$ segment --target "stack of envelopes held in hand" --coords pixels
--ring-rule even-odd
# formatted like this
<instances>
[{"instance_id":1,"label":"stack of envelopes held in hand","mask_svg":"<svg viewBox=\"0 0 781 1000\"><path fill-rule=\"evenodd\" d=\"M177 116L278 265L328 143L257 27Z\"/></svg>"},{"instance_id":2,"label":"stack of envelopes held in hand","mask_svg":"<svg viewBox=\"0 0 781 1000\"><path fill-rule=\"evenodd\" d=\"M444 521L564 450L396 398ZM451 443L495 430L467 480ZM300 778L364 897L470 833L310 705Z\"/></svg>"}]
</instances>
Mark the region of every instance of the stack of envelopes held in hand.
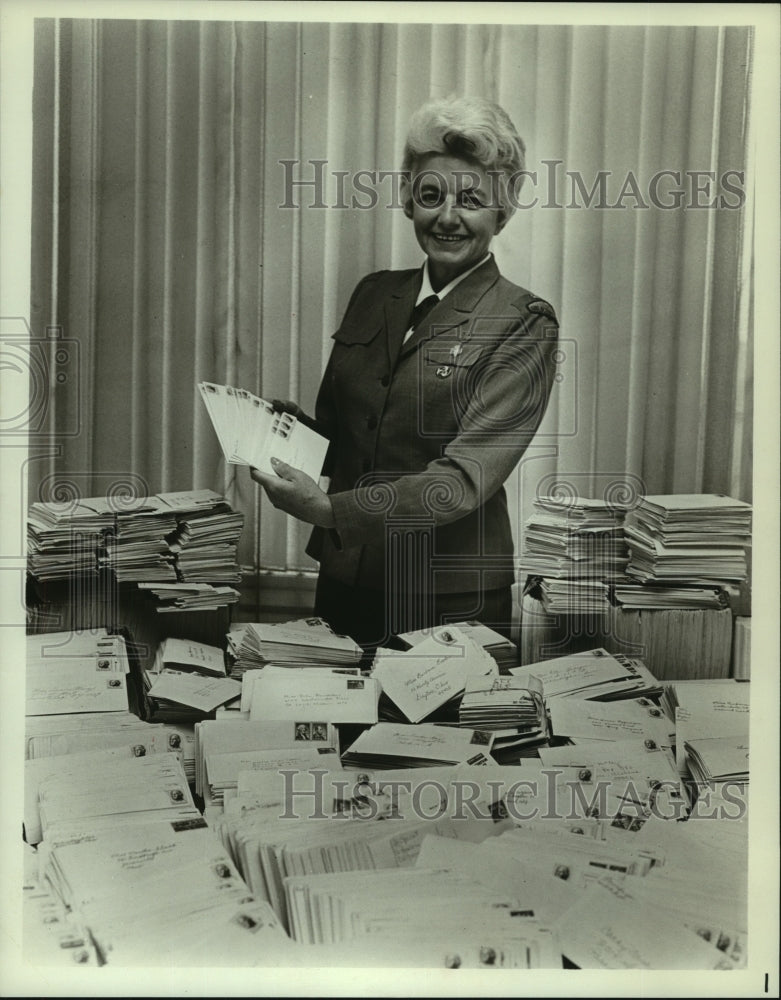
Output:
<instances>
[{"instance_id":1,"label":"stack of envelopes held in hand","mask_svg":"<svg viewBox=\"0 0 781 1000\"><path fill-rule=\"evenodd\" d=\"M393 704L384 706L384 717L394 721L417 723L425 719L432 720L434 712L445 710L438 718L457 721L457 707L469 675L498 677L497 663L484 648L454 625L433 630L429 636L404 652L381 648L376 652L371 675L381 686L383 693Z\"/></svg>"},{"instance_id":2,"label":"stack of envelopes held in hand","mask_svg":"<svg viewBox=\"0 0 781 1000\"><path fill-rule=\"evenodd\" d=\"M673 584L680 582L708 585L744 580L747 575L746 550L751 540L751 504L722 495L695 494L645 496L626 517L625 530L631 554L627 574L646 583L656 581Z\"/></svg>"},{"instance_id":3,"label":"stack of envelopes held in hand","mask_svg":"<svg viewBox=\"0 0 781 1000\"><path fill-rule=\"evenodd\" d=\"M279 623L249 623L237 626L228 633L228 650L234 660L231 670L231 676L240 677L246 670L262 668L268 663L284 666L354 666L359 662L363 654L361 647L350 637L336 635L327 623L318 617Z\"/></svg>"},{"instance_id":4,"label":"stack of envelopes held in hand","mask_svg":"<svg viewBox=\"0 0 781 1000\"><path fill-rule=\"evenodd\" d=\"M253 466L265 474L276 475L269 461L275 457L317 480L328 448L328 440L288 412L276 412L271 404L246 390L207 382L199 382L198 388L220 443L226 463Z\"/></svg>"},{"instance_id":5,"label":"stack of envelopes held in hand","mask_svg":"<svg viewBox=\"0 0 781 1000\"><path fill-rule=\"evenodd\" d=\"M611 654L601 648L554 658L516 668L510 671L513 676L527 683L532 676L542 680L544 697L547 703L553 698L570 697L604 701L661 694L662 687L641 661L618 654Z\"/></svg>"}]
</instances>

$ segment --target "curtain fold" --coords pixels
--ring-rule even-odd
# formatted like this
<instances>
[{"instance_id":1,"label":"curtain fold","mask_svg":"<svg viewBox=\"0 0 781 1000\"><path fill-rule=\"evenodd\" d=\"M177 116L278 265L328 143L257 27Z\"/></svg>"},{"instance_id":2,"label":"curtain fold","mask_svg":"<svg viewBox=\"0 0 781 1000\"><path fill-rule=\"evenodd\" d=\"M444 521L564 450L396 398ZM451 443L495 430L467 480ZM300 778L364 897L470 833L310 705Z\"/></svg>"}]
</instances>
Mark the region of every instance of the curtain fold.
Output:
<instances>
[{"instance_id":1,"label":"curtain fold","mask_svg":"<svg viewBox=\"0 0 781 1000\"><path fill-rule=\"evenodd\" d=\"M51 386L53 429L76 427L57 449L30 462L30 499L48 499L53 483L67 480L84 495L106 492L118 480L154 491L208 487L222 491L247 517L239 559L252 570L314 570L303 551L308 529L272 509L242 469L226 466L194 386L202 379L242 386L265 396L294 398L310 411L335 329L356 281L372 269L415 266L421 259L410 223L394 200L393 172L399 169L408 116L428 97L472 92L505 106L527 142L529 171L520 209L493 246L503 274L553 302L561 321L559 380L540 433L507 488L514 520L520 529L535 493L565 482L584 496L627 485L653 493L703 491L751 497L751 238L748 163L751 33L741 28L122 21L40 20L36 24L32 323L35 338L57 325L79 345L78 377ZM650 181L663 170L657 194L671 206L682 188L685 206L661 208L651 204ZM716 200L728 207L692 207Z\"/></svg>"}]
</instances>

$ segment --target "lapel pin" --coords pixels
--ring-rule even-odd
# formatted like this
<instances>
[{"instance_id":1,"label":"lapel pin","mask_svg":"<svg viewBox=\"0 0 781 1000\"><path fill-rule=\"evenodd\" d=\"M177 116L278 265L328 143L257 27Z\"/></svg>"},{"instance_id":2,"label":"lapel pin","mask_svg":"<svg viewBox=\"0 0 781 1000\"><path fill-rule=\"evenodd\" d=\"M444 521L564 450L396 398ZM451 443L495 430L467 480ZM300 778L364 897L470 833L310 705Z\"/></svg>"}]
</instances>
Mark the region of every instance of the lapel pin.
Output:
<instances>
[{"instance_id":1,"label":"lapel pin","mask_svg":"<svg viewBox=\"0 0 781 1000\"><path fill-rule=\"evenodd\" d=\"M436 369L436 375L441 378L447 378L451 373L451 368L446 365L440 366Z\"/></svg>"}]
</instances>

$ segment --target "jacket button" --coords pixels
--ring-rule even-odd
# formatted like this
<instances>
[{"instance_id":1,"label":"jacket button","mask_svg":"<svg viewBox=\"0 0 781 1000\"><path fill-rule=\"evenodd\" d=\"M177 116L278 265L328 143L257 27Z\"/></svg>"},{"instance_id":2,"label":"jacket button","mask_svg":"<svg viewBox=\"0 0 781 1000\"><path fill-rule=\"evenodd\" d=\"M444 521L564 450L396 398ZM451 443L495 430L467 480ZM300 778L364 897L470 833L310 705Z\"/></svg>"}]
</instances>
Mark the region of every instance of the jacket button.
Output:
<instances>
[{"instance_id":1,"label":"jacket button","mask_svg":"<svg viewBox=\"0 0 781 1000\"><path fill-rule=\"evenodd\" d=\"M371 415L371 416L367 418L367 426L370 430L374 430L377 427L378 421L377 417L375 415Z\"/></svg>"},{"instance_id":2,"label":"jacket button","mask_svg":"<svg viewBox=\"0 0 781 1000\"><path fill-rule=\"evenodd\" d=\"M380 382L382 387L388 387L390 382L390 377L386 374L380 378Z\"/></svg>"}]
</instances>

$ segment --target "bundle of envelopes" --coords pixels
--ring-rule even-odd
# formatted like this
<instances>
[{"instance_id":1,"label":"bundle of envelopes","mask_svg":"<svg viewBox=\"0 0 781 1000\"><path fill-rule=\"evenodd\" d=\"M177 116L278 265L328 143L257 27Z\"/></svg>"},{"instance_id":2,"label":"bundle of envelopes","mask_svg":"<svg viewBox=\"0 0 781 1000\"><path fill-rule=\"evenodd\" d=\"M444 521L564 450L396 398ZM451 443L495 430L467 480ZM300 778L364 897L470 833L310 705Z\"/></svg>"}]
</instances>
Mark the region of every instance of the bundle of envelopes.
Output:
<instances>
[{"instance_id":1,"label":"bundle of envelopes","mask_svg":"<svg viewBox=\"0 0 781 1000\"><path fill-rule=\"evenodd\" d=\"M414 725L380 722L361 733L358 737L341 755L342 763L361 768L426 767L464 762L475 763L488 763L493 739L492 734L484 731L427 723Z\"/></svg>"},{"instance_id":2,"label":"bundle of envelopes","mask_svg":"<svg viewBox=\"0 0 781 1000\"><path fill-rule=\"evenodd\" d=\"M518 653L517 646L506 637L478 621L462 621L453 623L453 628L482 647L496 662L501 672L505 672L511 667L517 664ZM411 648L431 636L433 629L422 629L416 631L401 633L396 637L406 648Z\"/></svg>"},{"instance_id":3,"label":"bundle of envelopes","mask_svg":"<svg viewBox=\"0 0 781 1000\"><path fill-rule=\"evenodd\" d=\"M236 562L238 540L245 520L242 513L233 511L227 504L222 503L207 511L195 512L179 519L176 532L170 539L170 548L175 557L179 580L193 582L211 582L234 583L240 580Z\"/></svg>"},{"instance_id":4,"label":"bundle of envelopes","mask_svg":"<svg viewBox=\"0 0 781 1000\"><path fill-rule=\"evenodd\" d=\"M677 682L666 686L661 703L673 725L676 761L679 773L688 787L691 799L695 799L707 789L712 793L720 794L724 785L744 785L748 782L750 683L730 680L715 681Z\"/></svg>"},{"instance_id":5,"label":"bundle of envelopes","mask_svg":"<svg viewBox=\"0 0 781 1000\"><path fill-rule=\"evenodd\" d=\"M112 531L106 533L104 550L99 555L99 565L110 568L118 582L167 581L177 579L174 558L169 546L168 538L177 528L177 518L174 510L160 495L132 501L117 512L115 524Z\"/></svg>"},{"instance_id":6,"label":"bundle of envelopes","mask_svg":"<svg viewBox=\"0 0 781 1000\"><path fill-rule=\"evenodd\" d=\"M609 585L599 579L566 577L562 578L537 578L536 587L529 592L538 593L545 612L549 614L600 614L606 610L609 594Z\"/></svg>"},{"instance_id":7,"label":"bundle of envelopes","mask_svg":"<svg viewBox=\"0 0 781 1000\"><path fill-rule=\"evenodd\" d=\"M74 574L95 574L98 568L97 551L102 542L104 532L114 527L116 508L108 497L100 497L52 502L33 502L29 508L27 526L28 564L32 574L40 581L67 579Z\"/></svg>"},{"instance_id":8,"label":"bundle of envelopes","mask_svg":"<svg viewBox=\"0 0 781 1000\"><path fill-rule=\"evenodd\" d=\"M328 624L322 619L316 617L280 623L248 623L236 626L227 634L228 649L233 661L231 675L239 678L246 670L260 668L269 663L294 666L353 666L360 661L363 651L353 639L335 634Z\"/></svg>"},{"instance_id":9,"label":"bundle of envelopes","mask_svg":"<svg viewBox=\"0 0 781 1000\"><path fill-rule=\"evenodd\" d=\"M254 467L265 473L275 474L270 462L271 458L276 458L304 472L317 482L328 447L328 440L288 412L276 412L271 404L246 390L200 381L198 388L221 446L226 462Z\"/></svg>"},{"instance_id":10,"label":"bundle of envelopes","mask_svg":"<svg viewBox=\"0 0 781 1000\"><path fill-rule=\"evenodd\" d=\"M465 690L459 706L459 726L492 732L493 736L491 755L498 763L509 763L522 756L536 755L537 749L547 742L549 735L548 722L542 692L542 685L535 677L525 681L509 676L488 678L471 674L467 679Z\"/></svg>"},{"instance_id":11,"label":"bundle of envelopes","mask_svg":"<svg viewBox=\"0 0 781 1000\"><path fill-rule=\"evenodd\" d=\"M623 527L626 508L603 500L575 497L537 496L534 501L535 512L524 524L521 565L524 572L544 577L565 578L608 579L623 575L629 558Z\"/></svg>"},{"instance_id":12,"label":"bundle of envelopes","mask_svg":"<svg viewBox=\"0 0 781 1000\"><path fill-rule=\"evenodd\" d=\"M239 582L240 575L237 563L237 541L243 522L243 514L232 511L224 496L206 489L164 493L142 497L105 496L62 502L32 503L28 516L28 562L31 574L40 581L67 579L77 574L95 573L102 568L110 569L118 581L163 583L177 581L225 583Z\"/></svg>"},{"instance_id":13,"label":"bundle of envelopes","mask_svg":"<svg viewBox=\"0 0 781 1000\"><path fill-rule=\"evenodd\" d=\"M62 632L28 636L25 695L26 717L69 715L75 713L105 713L126 715L128 711L128 677L130 665L124 640L121 636L111 636L103 629L98 634Z\"/></svg>"},{"instance_id":14,"label":"bundle of envelopes","mask_svg":"<svg viewBox=\"0 0 781 1000\"><path fill-rule=\"evenodd\" d=\"M721 495L696 494L646 496L626 515L625 530L631 555L627 570L629 575L644 582L657 581L674 584L680 581L705 585L717 585L722 582L744 580L747 575L746 551L751 539L751 504Z\"/></svg>"},{"instance_id":15,"label":"bundle of envelopes","mask_svg":"<svg viewBox=\"0 0 781 1000\"><path fill-rule=\"evenodd\" d=\"M279 771L285 768L303 770L313 767L330 767L337 758L338 735L332 723L304 721L253 721L223 718L204 721L195 725L196 755L195 791L207 804L222 803L226 792L236 788L240 771Z\"/></svg>"},{"instance_id":16,"label":"bundle of envelopes","mask_svg":"<svg viewBox=\"0 0 781 1000\"><path fill-rule=\"evenodd\" d=\"M155 610L160 613L201 610L209 610L237 603L240 597L239 591L227 585L214 585L207 583L138 583L139 590L150 591L156 602Z\"/></svg>"},{"instance_id":17,"label":"bundle of envelopes","mask_svg":"<svg viewBox=\"0 0 781 1000\"><path fill-rule=\"evenodd\" d=\"M168 966L182 963L199 966L274 964L289 941L267 903L254 899L223 846L201 817L182 820L159 820L138 825L91 828L86 822L61 833L54 832L47 842L44 872L59 895L88 928L102 961L118 965Z\"/></svg>"},{"instance_id":18,"label":"bundle of envelopes","mask_svg":"<svg viewBox=\"0 0 781 1000\"><path fill-rule=\"evenodd\" d=\"M688 609L714 609L719 610L729 606L729 599L725 591L717 587L677 586L679 587L623 582L615 585L611 588L611 599L620 607L630 609L646 609L650 610L683 608Z\"/></svg>"},{"instance_id":19,"label":"bundle of envelopes","mask_svg":"<svg viewBox=\"0 0 781 1000\"><path fill-rule=\"evenodd\" d=\"M516 668L509 672L515 677L527 681L532 677L537 677L542 681L544 697L547 703L552 698L573 696L586 699L604 701L661 694L661 686L641 661L618 654L611 654L602 648L591 650L554 658Z\"/></svg>"},{"instance_id":20,"label":"bundle of envelopes","mask_svg":"<svg viewBox=\"0 0 781 1000\"><path fill-rule=\"evenodd\" d=\"M226 676L224 653L218 647L183 639L169 638L160 642L152 668L144 671L144 684L147 706L147 717L150 721L167 722L194 722L206 718L218 708L241 697L241 683Z\"/></svg>"}]
</instances>

